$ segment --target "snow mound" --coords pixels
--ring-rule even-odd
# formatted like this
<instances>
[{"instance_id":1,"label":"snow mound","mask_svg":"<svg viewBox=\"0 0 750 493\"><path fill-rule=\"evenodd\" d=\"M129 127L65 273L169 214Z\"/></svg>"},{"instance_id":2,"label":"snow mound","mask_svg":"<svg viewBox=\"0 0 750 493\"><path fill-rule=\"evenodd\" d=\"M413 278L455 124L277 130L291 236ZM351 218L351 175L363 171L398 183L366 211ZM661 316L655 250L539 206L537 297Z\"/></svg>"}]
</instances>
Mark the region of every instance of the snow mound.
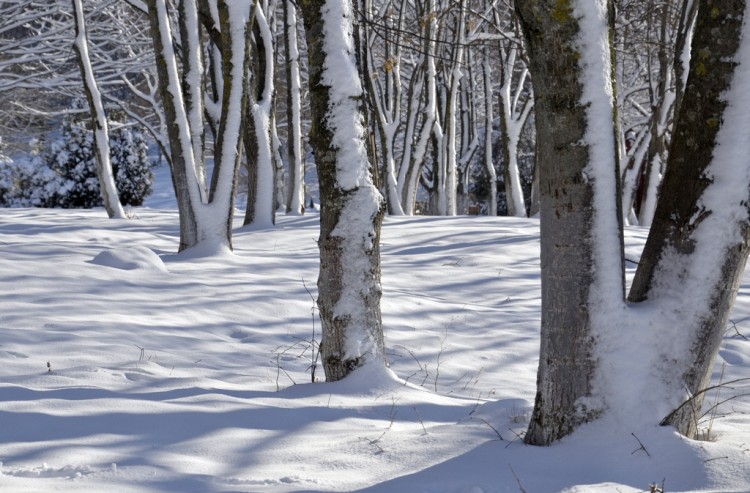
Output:
<instances>
[{"instance_id":1,"label":"snow mound","mask_svg":"<svg viewBox=\"0 0 750 493\"><path fill-rule=\"evenodd\" d=\"M98 265L106 266L124 270L150 270L163 272L167 272L167 269L159 256L152 250L143 246L132 246L134 247L118 248L104 251L95 256L91 263Z\"/></svg>"}]
</instances>

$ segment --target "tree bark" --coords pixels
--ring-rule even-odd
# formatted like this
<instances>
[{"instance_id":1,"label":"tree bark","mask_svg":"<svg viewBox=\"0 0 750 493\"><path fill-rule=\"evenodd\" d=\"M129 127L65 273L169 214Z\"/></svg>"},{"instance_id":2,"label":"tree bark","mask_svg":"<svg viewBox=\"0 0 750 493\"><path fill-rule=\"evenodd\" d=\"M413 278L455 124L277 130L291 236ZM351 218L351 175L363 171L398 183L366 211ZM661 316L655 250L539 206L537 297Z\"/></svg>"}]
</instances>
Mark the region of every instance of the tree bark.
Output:
<instances>
[{"instance_id":1,"label":"tree bark","mask_svg":"<svg viewBox=\"0 0 750 493\"><path fill-rule=\"evenodd\" d=\"M72 0L75 20L75 38L74 47L90 112L94 137L94 147L96 158L96 167L103 203L109 217L112 218L121 219L125 217L125 213L119 199L111 165L109 139L109 131L100 91L93 72L89 55L85 19L81 0Z\"/></svg>"},{"instance_id":2,"label":"tree bark","mask_svg":"<svg viewBox=\"0 0 750 493\"><path fill-rule=\"evenodd\" d=\"M182 104L182 95L173 93L169 87L178 87L178 79L167 60L174 60L174 54L173 47L165 42L166 36L162 38L162 34L171 34L167 17L162 18L161 12L166 10L166 6L163 0L147 0L148 9L151 28L151 35L154 45L155 61L164 111L170 148L171 175L179 213L180 229L179 252L198 244L198 227L194 209L191 204L189 180L188 175L188 166L193 166L192 147L182 145L182 139L189 141L189 133L183 132L178 123L178 106ZM187 122L186 116L180 115L182 121Z\"/></svg>"},{"instance_id":3,"label":"tree bark","mask_svg":"<svg viewBox=\"0 0 750 493\"><path fill-rule=\"evenodd\" d=\"M274 46L273 38L264 8L257 2L254 8L253 36L256 48L252 62L253 68L253 76L249 81L247 104L248 123L245 128L245 142L249 172L248 189L248 201L244 224L254 224L270 228L275 222L275 169L271 127L273 123L272 114L274 107L275 92L274 81Z\"/></svg>"},{"instance_id":4,"label":"tree bark","mask_svg":"<svg viewBox=\"0 0 750 493\"><path fill-rule=\"evenodd\" d=\"M319 295L318 302L323 328L321 351L326 378L330 381L342 379L354 370L369 362L382 365L384 361L382 324L380 310L380 253L379 240L385 202L373 184L367 153L361 108L363 93L353 52L333 49L340 46L354 47L351 31L354 15L351 0L301 0L300 5L303 15L309 54L309 77L312 117L311 142L315 155L321 193L320 270L318 282ZM338 75L326 67L336 67ZM338 78L343 73L347 74L344 80Z\"/></svg>"},{"instance_id":5,"label":"tree bark","mask_svg":"<svg viewBox=\"0 0 750 493\"><path fill-rule=\"evenodd\" d=\"M671 306L666 290L678 286L704 293L705 305L677 307L684 315L682 331L689 350L676 356L679 381L695 398L665 419L662 424L671 424L686 436L694 436L697 430L696 410L700 410L703 398L700 392L707 384L749 251L748 192L747 156L725 158L727 147L742 146L743 142L728 141L724 133L746 123L741 110L731 111L731 105L747 95L732 95L733 86L748 78L735 68L747 59L747 55L741 58L741 42L745 43L744 50L748 51L747 30L742 28L743 19L747 14L746 2L735 0L713 0L699 3L689 76L676 123L660 197L651 230L629 296L631 302L655 300L668 312ZM724 204L712 199L712 189L724 182L721 192L722 199L733 191L739 199L734 203L727 197ZM708 261L715 267L705 270ZM725 179L724 174L740 179ZM705 247L713 240L713 247Z\"/></svg>"},{"instance_id":6,"label":"tree bark","mask_svg":"<svg viewBox=\"0 0 750 493\"><path fill-rule=\"evenodd\" d=\"M165 0L147 0L156 65L170 148L172 177L180 216L180 251L208 242L213 243L212 248L231 248L232 225L240 145L246 97L245 83L248 71L248 47L246 40L249 5L222 0L218 2L218 20L221 24L220 42L222 62L221 83L221 113L217 131L213 172L209 194L206 198L200 170L204 167L203 157L195 154L198 148L193 141L193 126L201 124L191 119L190 109L202 104L198 101L186 102L185 94L190 93L194 97L203 98L203 91L197 91L193 86L202 84L196 77L180 77L170 18ZM193 49L201 49L199 31L186 29L181 35L192 38L189 44Z\"/></svg>"},{"instance_id":7,"label":"tree bark","mask_svg":"<svg viewBox=\"0 0 750 493\"><path fill-rule=\"evenodd\" d=\"M605 282L597 276L605 269L617 271L617 265L606 265L598 244L602 221L596 216L607 212L597 210L595 204L605 182L616 180L616 165L606 172L615 176L595 175L589 164L603 155L595 153L595 146L605 146L603 153L614 162L614 130L611 137L612 148L605 142L592 142L587 135L587 128L604 125L614 129L612 120L602 122L595 119L601 112L589 114L591 103L583 102L586 75L580 65L594 60L579 44L580 20L574 12L574 2L562 0L516 0L516 7L528 45L535 95L541 219L542 314L540 357L535 406L525 440L529 444L546 445L572 432L581 424L596 418L603 412L603 405L592 398L592 386L598 364L595 353L594 311L603 309L591 302L597 290L614 291L606 282L617 284L617 274ZM599 7L590 2L581 9ZM617 217L609 221L617 228Z\"/></svg>"},{"instance_id":8,"label":"tree bark","mask_svg":"<svg viewBox=\"0 0 750 493\"><path fill-rule=\"evenodd\" d=\"M294 215L304 214L305 204L304 175L304 158L302 154L301 117L301 98L299 56L297 40L297 19L296 4L291 0L283 0L284 24L284 43L286 59L285 73L287 82L287 141L288 181L287 186L286 209L287 214Z\"/></svg>"}]
</instances>

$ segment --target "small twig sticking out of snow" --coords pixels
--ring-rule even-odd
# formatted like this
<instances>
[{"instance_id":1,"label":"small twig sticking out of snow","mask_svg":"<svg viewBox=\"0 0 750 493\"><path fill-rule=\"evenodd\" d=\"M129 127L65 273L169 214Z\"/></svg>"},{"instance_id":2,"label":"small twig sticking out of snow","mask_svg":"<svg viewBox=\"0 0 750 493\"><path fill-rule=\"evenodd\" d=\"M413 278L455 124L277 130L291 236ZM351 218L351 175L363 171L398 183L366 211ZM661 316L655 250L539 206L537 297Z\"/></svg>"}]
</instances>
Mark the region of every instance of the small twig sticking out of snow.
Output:
<instances>
[{"instance_id":1,"label":"small twig sticking out of snow","mask_svg":"<svg viewBox=\"0 0 750 493\"><path fill-rule=\"evenodd\" d=\"M670 418L687 405L691 405L692 406L696 398L701 395L714 389L721 387L726 387L733 389L730 385L740 382L750 381L750 376L737 379L707 387L696 393L686 400L663 419L660 423L660 425L664 425L669 424ZM727 401L740 396L735 396L722 402L722 403ZM697 414L697 410L694 409L694 414ZM696 415L696 423L698 418Z\"/></svg>"},{"instance_id":2,"label":"small twig sticking out of snow","mask_svg":"<svg viewBox=\"0 0 750 493\"><path fill-rule=\"evenodd\" d=\"M396 417L397 413L396 408L395 410L396 401L395 397L392 397L392 405L389 414L390 421L388 427L385 429L389 431L392 427Z\"/></svg>"},{"instance_id":3,"label":"small twig sticking out of snow","mask_svg":"<svg viewBox=\"0 0 750 493\"><path fill-rule=\"evenodd\" d=\"M631 432L631 435L636 439L640 446L640 447L631 452L631 455L641 450L645 452L648 457L652 457L648 451L640 440L635 434Z\"/></svg>"},{"instance_id":4,"label":"small twig sticking out of snow","mask_svg":"<svg viewBox=\"0 0 750 493\"><path fill-rule=\"evenodd\" d=\"M482 373L484 369L483 365L473 378L469 378L463 388L464 392L466 390L468 386L473 380L472 389L475 387L479 380L479 378Z\"/></svg>"},{"instance_id":5,"label":"small twig sticking out of snow","mask_svg":"<svg viewBox=\"0 0 750 493\"><path fill-rule=\"evenodd\" d=\"M721 386L726 366L726 361L722 365L718 383L720 384L716 390L716 395L713 403L711 407L708 412L710 415L709 423L705 433L706 440L711 440L711 435L713 424L714 423L719 405L719 400L720 396Z\"/></svg>"},{"instance_id":6,"label":"small twig sticking out of snow","mask_svg":"<svg viewBox=\"0 0 750 493\"><path fill-rule=\"evenodd\" d=\"M521 493L527 493L527 491L524 487L519 478L516 474L511 464L508 464L509 469L510 469L513 476L517 482Z\"/></svg>"},{"instance_id":7,"label":"small twig sticking out of snow","mask_svg":"<svg viewBox=\"0 0 750 493\"><path fill-rule=\"evenodd\" d=\"M428 433L424 424L417 410L416 406L413 406L413 408L424 431L424 434L427 435Z\"/></svg>"},{"instance_id":8,"label":"small twig sticking out of snow","mask_svg":"<svg viewBox=\"0 0 750 493\"><path fill-rule=\"evenodd\" d=\"M279 379L282 371L292 383L294 386L296 383L290 375L282 366L280 362L280 356L284 353L276 353L275 365L277 369L276 376L276 391L279 392L281 388L280 389Z\"/></svg>"},{"instance_id":9,"label":"small twig sticking out of snow","mask_svg":"<svg viewBox=\"0 0 750 493\"><path fill-rule=\"evenodd\" d=\"M312 335L310 343L311 343L311 363L310 367L312 383L315 383L315 378L317 363L319 356L319 351L320 350L316 351L316 345L315 338L316 334L315 323L315 319L316 301L313 295L306 285L304 278L303 277L302 282L303 286L312 300L311 312L312 322Z\"/></svg>"},{"instance_id":10,"label":"small twig sticking out of snow","mask_svg":"<svg viewBox=\"0 0 750 493\"><path fill-rule=\"evenodd\" d=\"M142 363L145 357L145 348L141 347L136 344L133 345L140 350L139 360L138 361Z\"/></svg>"},{"instance_id":11,"label":"small twig sticking out of snow","mask_svg":"<svg viewBox=\"0 0 750 493\"><path fill-rule=\"evenodd\" d=\"M489 422L482 418L477 417L473 417L470 419L477 419L481 421L487 425L488 427L492 429L499 439L501 441L505 441L505 440L501 435L499 431L491 424Z\"/></svg>"},{"instance_id":12,"label":"small twig sticking out of snow","mask_svg":"<svg viewBox=\"0 0 750 493\"><path fill-rule=\"evenodd\" d=\"M522 444L526 445L526 444L523 440L523 436L510 428L508 428L508 432L509 431L516 436L515 437L512 441L509 441L505 448L507 448L513 443L517 440L521 441Z\"/></svg>"},{"instance_id":13,"label":"small twig sticking out of snow","mask_svg":"<svg viewBox=\"0 0 750 493\"><path fill-rule=\"evenodd\" d=\"M380 439L385 435L384 431L383 434L375 440L371 440L367 439L370 445L371 445L377 449L377 450L374 455L379 455L385 453L385 451L379 444Z\"/></svg>"},{"instance_id":14,"label":"small twig sticking out of snow","mask_svg":"<svg viewBox=\"0 0 750 493\"><path fill-rule=\"evenodd\" d=\"M441 357L443 352L445 348L445 344L448 334L448 328L446 325L445 332L440 343L440 349L437 355L436 365L436 369L434 383L434 391L437 392L438 390L438 381L440 373L440 369Z\"/></svg>"}]
</instances>

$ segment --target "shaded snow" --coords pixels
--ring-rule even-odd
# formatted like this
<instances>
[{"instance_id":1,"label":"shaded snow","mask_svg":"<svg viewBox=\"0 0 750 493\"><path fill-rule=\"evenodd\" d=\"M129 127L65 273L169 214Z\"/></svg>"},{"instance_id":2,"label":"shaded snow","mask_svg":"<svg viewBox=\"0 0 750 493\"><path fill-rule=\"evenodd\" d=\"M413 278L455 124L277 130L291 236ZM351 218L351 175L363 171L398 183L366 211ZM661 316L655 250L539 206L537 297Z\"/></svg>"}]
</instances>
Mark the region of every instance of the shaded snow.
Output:
<instances>
[{"instance_id":1,"label":"shaded snow","mask_svg":"<svg viewBox=\"0 0 750 493\"><path fill-rule=\"evenodd\" d=\"M344 382L310 384L311 299L302 282L315 293L318 216L278 217L278 228L268 231L236 230L234 254L198 257L173 254L178 245L177 212L139 208L131 221L109 221L103 211L7 209L0 217L0 288L4 306L0 316L0 491L19 493L42 491L136 493L288 492L295 491L442 492L519 492L514 473L529 492L647 491L649 483L664 481L668 491L746 491L750 489L750 402L743 397L724 404L713 426L714 442L689 442L660 427L622 429L598 422L548 448L526 447L516 437L526 429L534 396L540 305L537 220L502 218L386 218L383 234L383 314L390 371L369 367ZM90 263L102 251L113 250L126 257L143 248L158 254L170 271L116 269ZM750 342L731 331L723 344L724 381L748 375ZM750 287L745 280L735 312L739 334L750 335ZM646 236L643 229L628 231L627 257L637 258ZM743 392L744 386L721 392L724 399ZM632 431L651 455L640 449Z\"/></svg>"}]
</instances>

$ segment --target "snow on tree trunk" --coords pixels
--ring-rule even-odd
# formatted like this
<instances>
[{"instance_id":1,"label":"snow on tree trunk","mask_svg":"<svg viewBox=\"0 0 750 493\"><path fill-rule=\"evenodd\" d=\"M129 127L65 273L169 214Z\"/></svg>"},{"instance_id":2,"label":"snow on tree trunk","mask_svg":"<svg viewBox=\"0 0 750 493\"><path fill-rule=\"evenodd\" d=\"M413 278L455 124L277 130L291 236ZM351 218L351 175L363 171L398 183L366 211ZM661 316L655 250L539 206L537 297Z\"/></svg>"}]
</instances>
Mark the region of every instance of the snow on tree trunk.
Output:
<instances>
[{"instance_id":1,"label":"snow on tree trunk","mask_svg":"<svg viewBox=\"0 0 750 493\"><path fill-rule=\"evenodd\" d=\"M445 119L445 133L442 148L444 163L441 171L445 179L441 183L442 188L438 200L438 209L440 214L453 216L457 215L457 157L458 93L463 75L464 51L464 44L466 28L465 18L466 0L459 0L459 17L457 21L458 35L457 44L454 50L454 56L449 77L450 82Z\"/></svg>"},{"instance_id":2,"label":"snow on tree trunk","mask_svg":"<svg viewBox=\"0 0 750 493\"><path fill-rule=\"evenodd\" d=\"M383 3L375 19L383 19L385 33L380 29L372 30L368 29L368 24L373 22L372 4L368 1L363 2L364 22L360 29L367 42L363 43L364 50L363 59L368 75L365 80L367 92L374 121L377 125L384 162L383 173L387 210L389 215L404 215L397 177L395 148L401 122L402 91L401 86L401 34L403 30L404 15L399 15L398 25L394 25L392 8L389 4ZM383 38L385 63L383 64L384 80L379 78L380 68L376 67L375 56L371 48L377 38Z\"/></svg>"},{"instance_id":3,"label":"snow on tree trunk","mask_svg":"<svg viewBox=\"0 0 750 493\"><path fill-rule=\"evenodd\" d=\"M428 0L426 7L424 33L424 88L426 99L424 111L424 120L416 142L404 180L404 187L402 195L402 202L404 210L413 213L416 207L416 198L424 163L432 135L439 143L442 139L442 129L437 119L437 90L435 62L435 54L436 44L434 38L437 34L438 28L435 0ZM440 178L437 175L433 180L433 189Z\"/></svg>"},{"instance_id":4,"label":"snow on tree trunk","mask_svg":"<svg viewBox=\"0 0 750 493\"><path fill-rule=\"evenodd\" d=\"M501 126L504 163L504 179L508 216L527 217L526 209L518 164L518 150L521 134L533 106L533 99L530 95L519 112L519 98L525 88L525 83L528 71L523 68L513 91L514 74L517 70L516 63L518 52L518 48L515 41L508 43L507 54L501 62L501 72L502 84L499 96Z\"/></svg>"},{"instance_id":5,"label":"snow on tree trunk","mask_svg":"<svg viewBox=\"0 0 750 493\"><path fill-rule=\"evenodd\" d=\"M484 98L485 104L485 126L484 149L484 165L487 175L487 179L489 186L489 195L487 205L487 212L488 216L497 216L497 176L494 163L492 146L493 142L493 129L494 117L492 91L492 71L489 56L489 51L486 46L484 49L484 61L482 65L483 73Z\"/></svg>"},{"instance_id":6,"label":"snow on tree trunk","mask_svg":"<svg viewBox=\"0 0 750 493\"><path fill-rule=\"evenodd\" d=\"M318 301L323 329L321 351L325 373L329 382L342 379L355 369L369 363L382 365L384 361L382 324L380 310L380 261L379 238L384 209L383 198L373 183L366 148L361 106L363 94L354 54L353 26L354 16L351 0L301 0L310 60L310 88L313 123L310 140L314 150L321 192L321 229L319 243L321 262L318 283Z\"/></svg>"},{"instance_id":7,"label":"snow on tree trunk","mask_svg":"<svg viewBox=\"0 0 750 493\"><path fill-rule=\"evenodd\" d=\"M692 48L690 71L675 128L660 198L649 237L630 292L629 300L655 307L662 315L662 324L654 329L667 332L670 346L662 348L661 356L670 362L663 379L670 386L665 397L675 410L662 423L673 425L686 436L695 436L703 397L726 325L729 312L736 295L749 251L750 223L748 216L750 177L750 143L746 134L750 126L750 116L743 104L750 87L750 27L744 20L749 12L746 2L720 0L699 5ZM680 402L690 396L696 396L680 406Z\"/></svg>"},{"instance_id":8,"label":"snow on tree trunk","mask_svg":"<svg viewBox=\"0 0 750 493\"><path fill-rule=\"evenodd\" d=\"M120 202L113 174L110 156L109 131L101 95L93 71L89 54L85 19L81 0L72 0L75 22L75 39L74 46L86 96L90 110L94 137L94 146L96 157L96 166L103 203L109 217L112 218L121 219L125 217L125 212Z\"/></svg>"},{"instance_id":9,"label":"snow on tree trunk","mask_svg":"<svg viewBox=\"0 0 750 493\"><path fill-rule=\"evenodd\" d=\"M223 90L221 106L221 118L219 124L209 201L206 205L195 203L200 221L201 231L200 241L216 241L231 248L232 225L234 213L234 201L236 192L241 155L240 151L243 129L246 119L246 104L248 99L246 83L249 66L248 20L250 8L241 0L225 0L218 3L219 18L221 29Z\"/></svg>"},{"instance_id":10,"label":"snow on tree trunk","mask_svg":"<svg viewBox=\"0 0 750 493\"><path fill-rule=\"evenodd\" d=\"M207 195L207 183L205 166L203 166L204 122L204 107L202 95L203 88L202 77L203 67L200 40L197 35L200 29L198 18L198 12L194 1L182 1L177 3L180 34L180 52L183 63L183 76L184 98L187 116L189 120L195 166L196 164L195 174L198 179L199 189L204 201Z\"/></svg>"},{"instance_id":11,"label":"snow on tree trunk","mask_svg":"<svg viewBox=\"0 0 750 493\"><path fill-rule=\"evenodd\" d=\"M202 156L196 156L191 125L197 124L189 115L190 105L186 104L185 93L203 96L203 91L195 91L190 85L201 83L194 77L180 77L170 18L165 0L147 0L159 84L170 147L172 176L180 217L180 251L202 244L215 251L231 247L232 223L239 157L240 132L244 119L248 51L247 36L249 5L241 0L222 0L218 2L218 21L221 25L222 62L221 81L221 114L217 132L213 174L209 196L206 201L200 170L205 166ZM187 30L180 34L191 38L187 43L195 49L201 49L200 32ZM190 104L201 104L194 101Z\"/></svg>"},{"instance_id":12,"label":"snow on tree trunk","mask_svg":"<svg viewBox=\"0 0 750 493\"><path fill-rule=\"evenodd\" d=\"M249 180L248 203L244 224L252 224L262 227L271 227L275 222L275 203L274 199L275 175L271 125L274 95L274 48L273 37L263 8L257 3L254 9L254 27L256 43L259 48L255 54L254 65L255 69L251 85L248 114L252 121L246 128L245 142L248 149L248 165L255 168L250 172L254 175L254 180Z\"/></svg>"},{"instance_id":13,"label":"snow on tree trunk","mask_svg":"<svg viewBox=\"0 0 750 493\"><path fill-rule=\"evenodd\" d=\"M570 433L583 423L599 416L604 410L604 401L593 392L598 364L596 354L597 327L624 306L624 284L621 231L618 227L616 146L614 137L612 72L610 62L610 6L606 1L590 0L571 1L516 0L516 6L528 44L536 97L537 161L540 171L542 303L541 347L535 406L525 441L530 444L545 445Z\"/></svg>"},{"instance_id":14,"label":"snow on tree trunk","mask_svg":"<svg viewBox=\"0 0 750 493\"><path fill-rule=\"evenodd\" d=\"M194 209L192 205L191 195L200 195L199 189L191 186L190 173L194 173L196 163L182 96L176 59L172 39L171 28L164 0L147 0L156 65L170 148L171 173L179 212L180 226L180 251L196 245L198 241L198 227Z\"/></svg>"},{"instance_id":15,"label":"snow on tree trunk","mask_svg":"<svg viewBox=\"0 0 750 493\"><path fill-rule=\"evenodd\" d=\"M299 57L297 37L297 20L296 3L291 0L283 0L285 45L285 50L287 61L285 68L287 83L287 117L288 125L287 130L288 182L287 186L286 209L288 215L300 215L304 213L305 200L304 179L305 172L302 151L301 102L301 91Z\"/></svg>"}]
</instances>

